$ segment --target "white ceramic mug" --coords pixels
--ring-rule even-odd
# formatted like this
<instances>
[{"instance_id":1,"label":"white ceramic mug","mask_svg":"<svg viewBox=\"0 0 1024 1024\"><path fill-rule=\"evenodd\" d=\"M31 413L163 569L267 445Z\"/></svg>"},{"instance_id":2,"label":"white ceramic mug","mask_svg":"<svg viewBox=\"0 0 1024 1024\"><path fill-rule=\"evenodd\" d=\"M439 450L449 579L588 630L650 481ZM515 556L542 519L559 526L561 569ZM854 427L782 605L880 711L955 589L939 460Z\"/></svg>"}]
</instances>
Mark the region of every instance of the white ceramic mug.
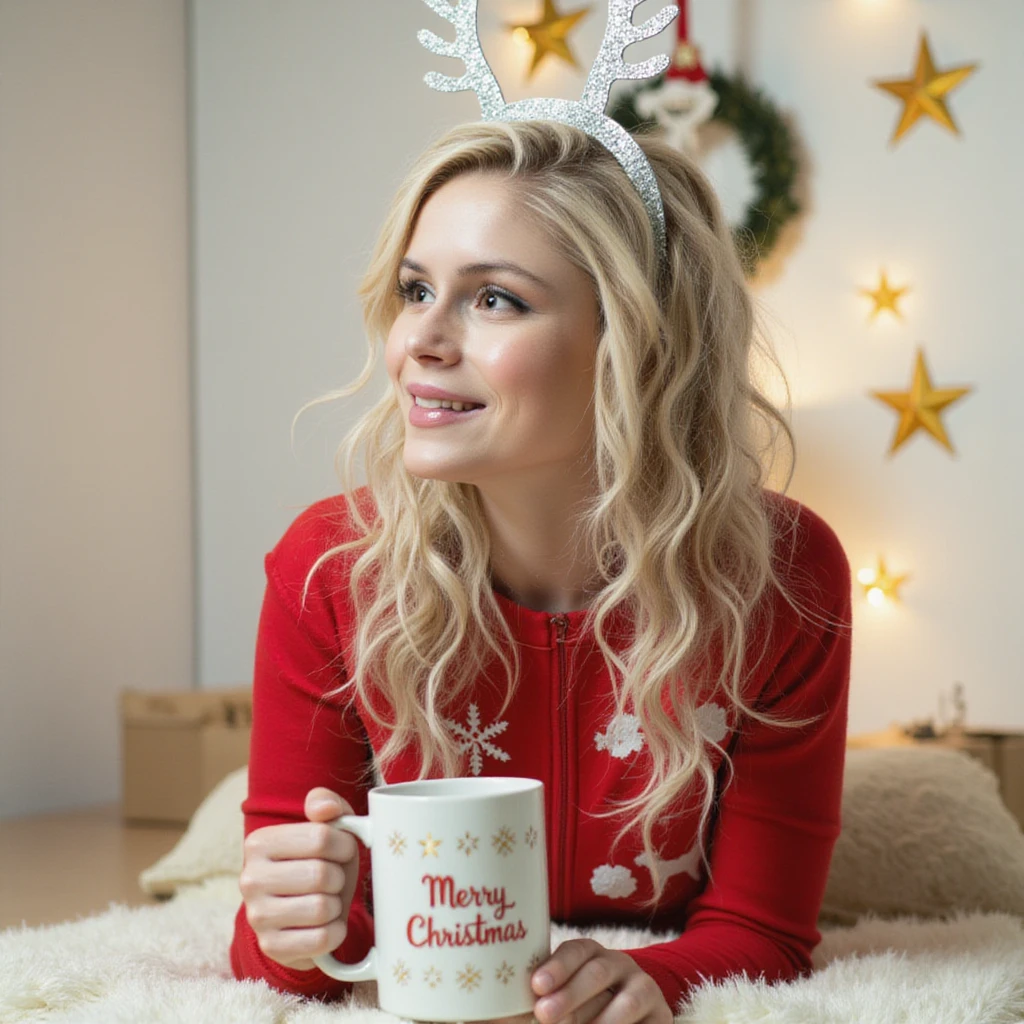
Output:
<instances>
[{"instance_id":1,"label":"white ceramic mug","mask_svg":"<svg viewBox=\"0 0 1024 1024\"><path fill-rule=\"evenodd\" d=\"M322 972L344 981L377 980L380 1008L402 1017L439 1022L482 1020L531 1012L535 999L529 977L551 951L544 813L543 783L532 778L472 777L402 783L371 789L368 816L343 816L330 823L355 834L371 851L375 945L359 964L343 964L329 954L313 958Z\"/></svg>"}]
</instances>

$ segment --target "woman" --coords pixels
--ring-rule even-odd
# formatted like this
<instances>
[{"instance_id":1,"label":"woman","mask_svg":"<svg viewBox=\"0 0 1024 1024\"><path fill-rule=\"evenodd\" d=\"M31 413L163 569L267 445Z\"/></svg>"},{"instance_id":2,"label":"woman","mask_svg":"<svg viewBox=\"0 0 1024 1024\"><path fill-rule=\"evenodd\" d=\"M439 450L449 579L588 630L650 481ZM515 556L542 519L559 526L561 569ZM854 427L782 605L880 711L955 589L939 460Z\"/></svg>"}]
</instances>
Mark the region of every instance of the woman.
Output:
<instances>
[{"instance_id":1,"label":"woman","mask_svg":"<svg viewBox=\"0 0 1024 1024\"><path fill-rule=\"evenodd\" d=\"M331 998L348 988L318 972L310 958L326 951L353 962L372 944L365 853L358 886L355 842L324 824L343 813L365 813L368 785L443 774L524 774L545 780L552 917L572 923L631 922L682 934L653 946L622 953L585 939L565 943L531 976L538 1021L667 1022L693 984L739 972L785 980L809 969L831 850L838 834L850 651L850 568L835 534L815 513L765 487L761 450L789 428L750 378L754 313L728 229L710 185L686 158L654 139L639 140L658 179L665 210L667 255L660 259L645 205L610 152L575 127L538 121L472 124L452 130L422 156L399 191L361 289L372 354L357 388L372 372L376 340L383 340L390 386L343 444L343 496L303 511L266 559L267 584L257 644L245 857L232 957L236 977L261 977L280 989ZM352 485L354 458L365 459L366 488Z\"/></svg>"}]
</instances>

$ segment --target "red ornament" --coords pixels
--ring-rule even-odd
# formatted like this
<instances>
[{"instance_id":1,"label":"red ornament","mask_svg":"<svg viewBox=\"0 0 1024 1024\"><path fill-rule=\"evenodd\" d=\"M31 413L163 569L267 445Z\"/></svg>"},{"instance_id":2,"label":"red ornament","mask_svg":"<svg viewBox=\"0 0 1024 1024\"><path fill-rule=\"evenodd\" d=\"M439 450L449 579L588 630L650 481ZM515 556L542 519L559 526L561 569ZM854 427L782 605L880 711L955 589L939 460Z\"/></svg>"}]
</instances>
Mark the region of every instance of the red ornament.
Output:
<instances>
[{"instance_id":1,"label":"red ornament","mask_svg":"<svg viewBox=\"0 0 1024 1024\"><path fill-rule=\"evenodd\" d=\"M706 81L708 77L702 65L699 48L689 40L688 19L688 0L678 0L679 15L676 19L677 31L677 40L670 65L666 73L667 79L683 79L695 83Z\"/></svg>"}]
</instances>

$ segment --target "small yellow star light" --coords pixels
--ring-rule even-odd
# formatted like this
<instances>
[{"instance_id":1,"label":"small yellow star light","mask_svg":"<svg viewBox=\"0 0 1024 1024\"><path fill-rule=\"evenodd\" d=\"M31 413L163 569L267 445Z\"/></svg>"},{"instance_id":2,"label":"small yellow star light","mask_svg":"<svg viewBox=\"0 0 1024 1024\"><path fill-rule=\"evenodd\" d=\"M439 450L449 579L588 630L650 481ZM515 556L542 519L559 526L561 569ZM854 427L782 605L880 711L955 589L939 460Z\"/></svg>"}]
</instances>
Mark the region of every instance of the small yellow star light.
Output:
<instances>
[{"instance_id":1,"label":"small yellow star light","mask_svg":"<svg viewBox=\"0 0 1024 1024\"><path fill-rule=\"evenodd\" d=\"M560 57L574 67L580 68L580 65L565 39L569 31L583 18L592 11L590 7L581 8L564 14L556 10L553 0L544 0L543 15L539 21L529 24L515 24L507 26L517 38L530 43L533 48L532 62L527 73L527 78L532 77L540 61L548 54Z\"/></svg>"},{"instance_id":2,"label":"small yellow star light","mask_svg":"<svg viewBox=\"0 0 1024 1024\"><path fill-rule=\"evenodd\" d=\"M865 596L869 603L877 607L883 605L887 600L900 601L899 587L909 578L908 574L894 576L889 573L883 558L879 555L876 569L865 568L859 571L857 577L864 590Z\"/></svg>"},{"instance_id":3,"label":"small yellow star light","mask_svg":"<svg viewBox=\"0 0 1024 1024\"><path fill-rule=\"evenodd\" d=\"M926 34L922 32L919 45L917 64L912 78L901 80L879 80L871 83L876 87L895 96L903 102L904 108L890 143L894 144L925 114L954 133L960 133L950 114L943 97L964 81L977 68L978 64L963 65L943 71L936 71L932 59Z\"/></svg>"},{"instance_id":4,"label":"small yellow star light","mask_svg":"<svg viewBox=\"0 0 1024 1024\"><path fill-rule=\"evenodd\" d=\"M919 429L924 429L949 451L954 453L940 416L942 410L969 393L972 389L965 387L934 389L925 363L923 351L918 347L913 379L909 390L905 392L892 392L874 391L869 393L901 414L895 435L888 455L892 455Z\"/></svg>"},{"instance_id":5,"label":"small yellow star light","mask_svg":"<svg viewBox=\"0 0 1024 1024\"><path fill-rule=\"evenodd\" d=\"M870 297L875 304L868 318L872 320L883 310L888 310L899 319L903 319L903 315L897 306L898 300L909 291L909 286L902 286L898 288L892 288L888 282L886 272L882 269L880 285L875 290L864 288L860 289L860 294Z\"/></svg>"}]
</instances>

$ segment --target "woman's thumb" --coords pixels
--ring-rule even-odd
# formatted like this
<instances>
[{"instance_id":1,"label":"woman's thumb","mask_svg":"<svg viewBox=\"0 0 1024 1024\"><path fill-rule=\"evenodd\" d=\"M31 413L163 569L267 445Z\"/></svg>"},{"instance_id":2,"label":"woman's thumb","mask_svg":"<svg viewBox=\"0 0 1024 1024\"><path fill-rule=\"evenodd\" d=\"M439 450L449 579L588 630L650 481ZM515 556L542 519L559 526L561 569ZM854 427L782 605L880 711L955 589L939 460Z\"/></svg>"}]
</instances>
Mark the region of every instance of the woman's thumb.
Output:
<instances>
[{"instance_id":1,"label":"woman's thumb","mask_svg":"<svg viewBox=\"0 0 1024 1024\"><path fill-rule=\"evenodd\" d=\"M352 813L349 805L338 794L324 787L315 787L308 792L305 801L304 811L308 820L319 822L330 821L346 813Z\"/></svg>"}]
</instances>

